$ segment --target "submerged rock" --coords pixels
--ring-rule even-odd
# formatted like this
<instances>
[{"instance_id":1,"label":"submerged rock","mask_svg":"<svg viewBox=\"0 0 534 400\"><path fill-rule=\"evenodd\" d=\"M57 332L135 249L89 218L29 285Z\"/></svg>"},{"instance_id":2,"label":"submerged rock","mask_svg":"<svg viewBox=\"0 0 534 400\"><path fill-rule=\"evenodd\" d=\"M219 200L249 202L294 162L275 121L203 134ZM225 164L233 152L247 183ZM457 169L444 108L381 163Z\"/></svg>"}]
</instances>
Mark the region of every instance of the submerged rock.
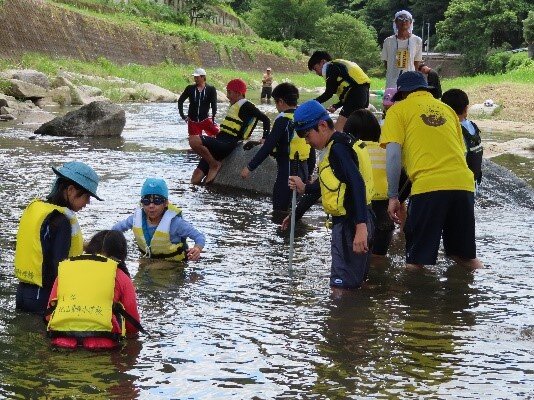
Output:
<instances>
[{"instance_id":1,"label":"submerged rock","mask_svg":"<svg viewBox=\"0 0 534 400\"><path fill-rule=\"evenodd\" d=\"M118 105L107 102L99 101L95 101L74 111L69 112L64 116L55 118L51 121L44 124L34 132L36 134L58 136L120 136L126 123L125 111Z\"/></svg>"},{"instance_id":2,"label":"submerged rock","mask_svg":"<svg viewBox=\"0 0 534 400\"><path fill-rule=\"evenodd\" d=\"M258 145L247 151L243 150L243 146L239 145L223 162L222 166L218 174L213 183L218 186L255 192L260 194L271 195L277 172L277 166L275 161L272 157L268 157L259 167L250 174L248 179L242 179L240 175L241 171L248 163L257 152L261 146Z\"/></svg>"}]
</instances>

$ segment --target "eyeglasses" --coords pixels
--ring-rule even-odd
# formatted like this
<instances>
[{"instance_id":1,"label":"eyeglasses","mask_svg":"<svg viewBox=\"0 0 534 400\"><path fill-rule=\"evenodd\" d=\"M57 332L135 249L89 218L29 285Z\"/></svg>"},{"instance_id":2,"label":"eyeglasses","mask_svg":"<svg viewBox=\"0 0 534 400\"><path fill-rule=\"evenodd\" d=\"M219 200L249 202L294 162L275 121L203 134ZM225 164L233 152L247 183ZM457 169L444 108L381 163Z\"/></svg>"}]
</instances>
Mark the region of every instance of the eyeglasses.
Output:
<instances>
[{"instance_id":1,"label":"eyeglasses","mask_svg":"<svg viewBox=\"0 0 534 400\"><path fill-rule=\"evenodd\" d=\"M146 195L148 196L144 196L141 200L141 204L147 206L151 204L152 203L155 205L159 205L164 204L167 199L165 197L157 195Z\"/></svg>"}]
</instances>

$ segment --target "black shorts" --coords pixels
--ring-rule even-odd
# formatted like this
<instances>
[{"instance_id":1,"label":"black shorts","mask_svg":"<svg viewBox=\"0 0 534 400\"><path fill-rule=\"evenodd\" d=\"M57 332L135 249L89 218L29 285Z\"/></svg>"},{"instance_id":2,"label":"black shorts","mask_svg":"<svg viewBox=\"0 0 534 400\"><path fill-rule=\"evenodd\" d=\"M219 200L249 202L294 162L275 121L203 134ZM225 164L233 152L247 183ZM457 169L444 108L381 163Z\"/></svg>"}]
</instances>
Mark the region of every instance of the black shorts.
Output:
<instances>
[{"instance_id":1,"label":"black shorts","mask_svg":"<svg viewBox=\"0 0 534 400\"><path fill-rule=\"evenodd\" d=\"M437 191L414 195L410 197L408 208L408 214L404 230L406 241L406 262L412 264L435 265L440 243L442 236L445 253L451 256L456 256L466 259L472 259L476 258L474 204L474 193L468 191L450 190L448 191Z\"/></svg>"},{"instance_id":2,"label":"black shorts","mask_svg":"<svg viewBox=\"0 0 534 400\"><path fill-rule=\"evenodd\" d=\"M261 98L263 99L264 98L270 99L272 94L272 87L262 87L262 89L260 97Z\"/></svg>"},{"instance_id":3,"label":"black shorts","mask_svg":"<svg viewBox=\"0 0 534 400\"><path fill-rule=\"evenodd\" d=\"M344 99L343 104L342 110L340 111L340 115L348 118L352 112L358 109L363 109L369 107L369 92L370 84L358 84L349 89Z\"/></svg>"},{"instance_id":4,"label":"black shorts","mask_svg":"<svg viewBox=\"0 0 534 400\"><path fill-rule=\"evenodd\" d=\"M200 135L201 140L203 145L208 149L213 157L218 161L220 161L227 157L235 148L237 145L238 141L229 139L209 136L204 135ZM203 159L201 159L197 166L197 168L203 171L205 175L209 172L209 164Z\"/></svg>"}]
</instances>

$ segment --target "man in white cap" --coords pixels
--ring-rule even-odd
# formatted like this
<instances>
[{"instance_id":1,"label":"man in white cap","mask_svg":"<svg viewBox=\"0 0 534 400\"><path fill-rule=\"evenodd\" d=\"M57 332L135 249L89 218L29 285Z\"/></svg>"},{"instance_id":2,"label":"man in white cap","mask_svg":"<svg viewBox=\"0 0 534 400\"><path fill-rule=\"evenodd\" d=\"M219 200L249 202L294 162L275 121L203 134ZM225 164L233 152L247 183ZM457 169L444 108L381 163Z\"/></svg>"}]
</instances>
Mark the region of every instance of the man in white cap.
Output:
<instances>
[{"instance_id":1,"label":"man in white cap","mask_svg":"<svg viewBox=\"0 0 534 400\"><path fill-rule=\"evenodd\" d=\"M217 110L217 95L215 87L206 84L206 71L201 68L197 68L192 75L196 84L188 85L178 99L178 108L181 118L187 122L189 137L197 135L201 135L203 131L210 136L215 136L219 133L219 128L215 122L215 118ZM187 116L184 116L183 105L186 99L190 101ZM210 119L209 114L210 107L212 111Z\"/></svg>"},{"instance_id":2,"label":"man in white cap","mask_svg":"<svg viewBox=\"0 0 534 400\"><path fill-rule=\"evenodd\" d=\"M413 19L411 13L405 10L401 10L395 14L393 25L394 35L387 37L384 41L381 56L386 69L386 88L391 88L396 87L396 83L399 76L406 71L418 71L418 65L422 60L422 39L412 33L413 27Z\"/></svg>"},{"instance_id":3,"label":"man in white cap","mask_svg":"<svg viewBox=\"0 0 534 400\"><path fill-rule=\"evenodd\" d=\"M272 92L273 77L272 72L270 67L269 67L267 68L266 69L266 73L263 75L262 80L262 89L260 97L262 103L270 103Z\"/></svg>"}]
</instances>

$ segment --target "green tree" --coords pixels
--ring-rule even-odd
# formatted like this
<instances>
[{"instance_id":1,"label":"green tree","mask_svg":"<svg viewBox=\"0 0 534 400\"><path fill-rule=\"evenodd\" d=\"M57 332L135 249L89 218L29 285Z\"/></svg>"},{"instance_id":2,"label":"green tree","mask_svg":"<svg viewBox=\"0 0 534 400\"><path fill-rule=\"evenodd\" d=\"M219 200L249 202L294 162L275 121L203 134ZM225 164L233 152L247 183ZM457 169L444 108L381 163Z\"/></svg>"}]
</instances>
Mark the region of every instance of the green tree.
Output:
<instances>
[{"instance_id":1,"label":"green tree","mask_svg":"<svg viewBox=\"0 0 534 400\"><path fill-rule=\"evenodd\" d=\"M316 21L325 15L328 15L330 9L327 5L325 0L254 0L251 11L246 15L246 19L250 25L259 36L269 39L283 41L281 40L301 39L308 40L313 34L314 26Z\"/></svg>"},{"instance_id":2,"label":"green tree","mask_svg":"<svg viewBox=\"0 0 534 400\"><path fill-rule=\"evenodd\" d=\"M380 52L378 44L376 40L376 31L371 27L369 27L361 20L349 15L340 13L335 13L320 19L316 24L314 38L310 41L313 48L326 50L335 58L341 58L353 61L359 64L364 70L368 70L380 67Z\"/></svg>"},{"instance_id":3,"label":"green tree","mask_svg":"<svg viewBox=\"0 0 534 400\"><path fill-rule=\"evenodd\" d=\"M534 58L534 11L529 11L527 18L523 20L523 36L528 46L528 53L530 58Z\"/></svg>"},{"instance_id":4,"label":"green tree","mask_svg":"<svg viewBox=\"0 0 534 400\"><path fill-rule=\"evenodd\" d=\"M508 46L518 47L522 44L521 20L525 18L529 7L527 2L531 0L452 0L445 14L445 19L437 24L437 30L439 38L438 49L444 51L453 51L463 53L467 72L476 73L484 72L486 65L486 57L490 49L496 49Z\"/></svg>"}]
</instances>

